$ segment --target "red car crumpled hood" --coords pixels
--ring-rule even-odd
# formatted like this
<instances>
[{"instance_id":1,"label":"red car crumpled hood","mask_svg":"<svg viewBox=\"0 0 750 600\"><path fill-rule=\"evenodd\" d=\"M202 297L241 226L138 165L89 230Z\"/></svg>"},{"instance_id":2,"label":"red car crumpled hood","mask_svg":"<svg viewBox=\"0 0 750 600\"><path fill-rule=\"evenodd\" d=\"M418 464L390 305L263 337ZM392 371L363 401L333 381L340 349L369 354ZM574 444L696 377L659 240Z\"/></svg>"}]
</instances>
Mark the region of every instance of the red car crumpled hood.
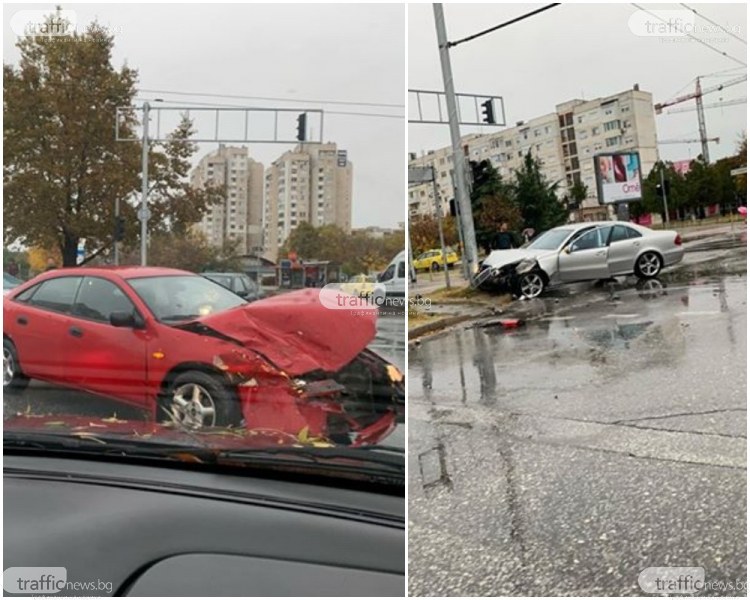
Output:
<instances>
[{"instance_id":1,"label":"red car crumpled hood","mask_svg":"<svg viewBox=\"0 0 750 600\"><path fill-rule=\"evenodd\" d=\"M311 289L286 293L198 319L203 324L240 342L250 350L256 351L289 375L296 376L318 370L336 372L354 359L373 339L376 332L377 307L365 307L354 310L326 308L321 302L320 293L336 295L335 291ZM330 306L336 302L326 302Z\"/></svg>"}]
</instances>

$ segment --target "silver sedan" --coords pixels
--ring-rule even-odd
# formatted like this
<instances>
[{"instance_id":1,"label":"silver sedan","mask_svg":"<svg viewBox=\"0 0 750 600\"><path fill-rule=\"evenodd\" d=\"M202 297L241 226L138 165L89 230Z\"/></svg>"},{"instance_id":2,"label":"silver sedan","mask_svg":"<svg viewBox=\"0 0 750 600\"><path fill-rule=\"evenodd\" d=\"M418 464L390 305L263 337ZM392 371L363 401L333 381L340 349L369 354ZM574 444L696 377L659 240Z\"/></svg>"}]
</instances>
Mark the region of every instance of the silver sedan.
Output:
<instances>
[{"instance_id":1,"label":"silver sedan","mask_svg":"<svg viewBox=\"0 0 750 600\"><path fill-rule=\"evenodd\" d=\"M644 279L656 277L663 268L679 263L683 257L684 251L680 235L674 231L656 231L629 222L606 221L569 224L555 228L543 233L523 248L511 250L494 250L483 262L474 284L483 289L506 289L526 298L538 297L547 287L565 283L598 280L633 274Z\"/></svg>"}]
</instances>

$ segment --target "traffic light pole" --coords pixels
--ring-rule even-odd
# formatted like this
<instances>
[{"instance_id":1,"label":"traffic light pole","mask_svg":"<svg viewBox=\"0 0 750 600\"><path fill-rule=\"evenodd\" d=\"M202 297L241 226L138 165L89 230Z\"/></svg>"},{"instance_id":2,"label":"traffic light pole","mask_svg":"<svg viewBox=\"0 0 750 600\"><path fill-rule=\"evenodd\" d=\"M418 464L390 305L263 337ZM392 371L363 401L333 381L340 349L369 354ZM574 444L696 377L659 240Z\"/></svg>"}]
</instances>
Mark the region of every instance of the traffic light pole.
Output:
<instances>
[{"instance_id":1,"label":"traffic light pole","mask_svg":"<svg viewBox=\"0 0 750 600\"><path fill-rule=\"evenodd\" d=\"M453 153L453 160L454 172L456 179L457 203L460 208L460 219L464 241L464 251L469 273L472 277L478 270L478 256L471 204L466 183L465 160L461 143L457 105L451 66L448 43L442 4L436 3L433 7L443 77Z\"/></svg>"},{"instance_id":2,"label":"traffic light pole","mask_svg":"<svg viewBox=\"0 0 750 600\"><path fill-rule=\"evenodd\" d=\"M443 227L443 212L440 203L436 178L436 170L434 166L432 168L432 177L433 193L435 205L436 217L438 224L439 235L442 257L442 264L445 276L446 288L450 290L451 284L448 269L446 248Z\"/></svg>"},{"instance_id":3,"label":"traffic light pole","mask_svg":"<svg viewBox=\"0 0 750 600\"><path fill-rule=\"evenodd\" d=\"M120 215L120 199L118 195L115 200L115 233L113 245L114 259L114 265L117 266L119 265L119 248L118 231Z\"/></svg>"},{"instance_id":4,"label":"traffic light pole","mask_svg":"<svg viewBox=\"0 0 750 600\"><path fill-rule=\"evenodd\" d=\"M665 185L664 174L663 162L660 166L660 175L661 191L664 211L665 217L665 225L669 225L670 221L666 191Z\"/></svg>"},{"instance_id":5,"label":"traffic light pole","mask_svg":"<svg viewBox=\"0 0 750 600\"><path fill-rule=\"evenodd\" d=\"M143 129L142 152L142 174L141 207L140 213L141 225L141 266L147 266L147 260L148 211L148 204L147 200L148 190L148 165L149 143L148 133L149 125L149 111L150 107L148 102L144 102L143 109Z\"/></svg>"},{"instance_id":6,"label":"traffic light pole","mask_svg":"<svg viewBox=\"0 0 750 600\"><path fill-rule=\"evenodd\" d=\"M454 195L454 202L456 215L456 222L460 248L461 248L461 262L464 278L467 282L471 280L469 266L467 262L465 248L461 216L461 210L458 201L456 200L457 196L457 187L454 174L451 176Z\"/></svg>"}]
</instances>

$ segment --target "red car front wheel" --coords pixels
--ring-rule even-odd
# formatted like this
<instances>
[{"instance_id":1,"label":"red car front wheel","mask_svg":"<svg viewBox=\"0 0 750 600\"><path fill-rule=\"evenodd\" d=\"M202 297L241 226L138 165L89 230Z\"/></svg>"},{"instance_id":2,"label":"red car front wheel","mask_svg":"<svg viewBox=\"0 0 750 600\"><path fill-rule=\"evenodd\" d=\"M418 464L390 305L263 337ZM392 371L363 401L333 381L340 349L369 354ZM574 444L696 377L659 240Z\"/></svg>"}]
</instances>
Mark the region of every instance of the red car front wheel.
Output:
<instances>
[{"instance_id":1,"label":"red car front wheel","mask_svg":"<svg viewBox=\"0 0 750 600\"><path fill-rule=\"evenodd\" d=\"M187 371L174 378L164 399L161 406L167 420L172 421L191 429L199 429L205 427L218 427L241 426L242 415L237 398L219 377L200 371Z\"/></svg>"}]
</instances>

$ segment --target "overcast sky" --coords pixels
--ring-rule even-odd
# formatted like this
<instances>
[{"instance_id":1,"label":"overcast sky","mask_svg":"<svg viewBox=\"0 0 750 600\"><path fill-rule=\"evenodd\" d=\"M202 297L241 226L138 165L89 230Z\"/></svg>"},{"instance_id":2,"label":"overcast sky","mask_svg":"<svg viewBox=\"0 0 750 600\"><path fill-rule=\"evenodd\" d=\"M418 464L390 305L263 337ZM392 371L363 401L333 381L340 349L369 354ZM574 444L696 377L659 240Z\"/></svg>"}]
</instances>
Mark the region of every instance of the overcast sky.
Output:
<instances>
[{"instance_id":1,"label":"overcast sky","mask_svg":"<svg viewBox=\"0 0 750 600\"><path fill-rule=\"evenodd\" d=\"M694 77L740 67L721 77L709 77L702 82L704 88L746 73L740 65L694 41L671 42L655 37L639 37L629 30L628 20L637 9L630 4L565 4L452 49L451 54L456 91L503 96L508 124L554 112L556 104L575 98L591 99L621 92L639 82L641 90L652 92L655 104L694 90ZM408 9L408 87L423 89L443 89L432 8L429 4L411 4ZM528 12L543 5L501 4L445 4L444 8L449 41L459 39ZM738 134L747 127L747 104L705 111L709 137L720 137L720 144L710 144L710 158L714 160L734 153ZM687 4L723 27L741 27L739 37L747 39L747 6L743 4ZM699 137L696 111L655 117L659 139L691 139ZM447 126L410 124L408 149L416 153L451 145ZM712 46L747 63L747 46L724 33L699 36L713 39ZM700 152L700 144L660 145L660 155L667 160L695 158ZM747 82L704 96L707 104L746 96ZM648 9L684 10L680 4L647 4ZM497 130L477 127L462 127L462 134ZM678 107L695 107L695 101L688 101ZM707 21L697 19L695 23L711 26Z\"/></svg>"},{"instance_id":2,"label":"overcast sky","mask_svg":"<svg viewBox=\"0 0 750 600\"><path fill-rule=\"evenodd\" d=\"M322 105L309 102L297 105L290 100L307 99L404 105L405 15L404 5L354 5L132 4L62 4L64 10L75 10L79 29L96 18L115 33L114 65L118 68L125 62L139 71L139 89L148 89L285 98L290 101L261 102L195 97L194 101L261 106L319 108L334 111L405 114L403 108ZM404 219L404 120L328 114L325 118L325 141L333 141L346 150L354 166L353 226L394 226ZM8 25L16 10L54 9L55 4L4 5L4 62L16 63L19 55L14 45L17 38ZM292 146L250 145L250 155L266 165ZM140 97L174 99L184 103L189 99L165 93L148 93ZM201 147L203 153L212 147Z\"/></svg>"}]
</instances>

